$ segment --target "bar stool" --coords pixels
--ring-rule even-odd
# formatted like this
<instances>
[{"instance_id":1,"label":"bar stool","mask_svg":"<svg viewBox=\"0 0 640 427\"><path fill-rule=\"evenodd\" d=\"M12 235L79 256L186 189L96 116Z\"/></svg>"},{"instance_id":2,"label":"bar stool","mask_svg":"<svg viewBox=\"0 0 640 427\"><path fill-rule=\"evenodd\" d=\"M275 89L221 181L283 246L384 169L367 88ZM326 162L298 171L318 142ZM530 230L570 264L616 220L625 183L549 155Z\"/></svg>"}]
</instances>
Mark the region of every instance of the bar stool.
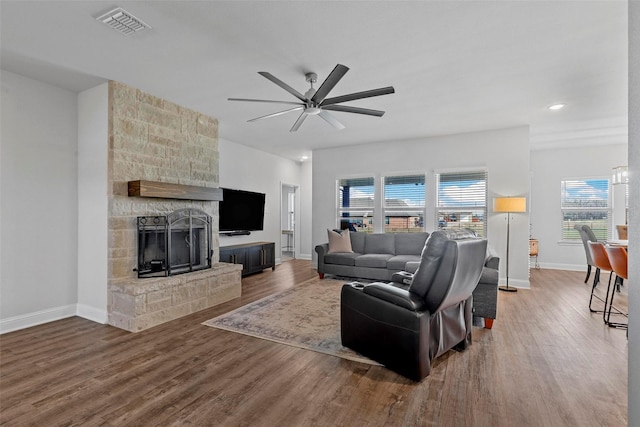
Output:
<instances>
[{"instance_id":1,"label":"bar stool","mask_svg":"<svg viewBox=\"0 0 640 427\"><path fill-rule=\"evenodd\" d=\"M625 247L619 246L606 246L606 252L614 273L622 280L628 280L628 253ZM628 328L628 323L621 323L611 322L610 319L612 309L615 310L615 314L620 314L628 318L628 314L613 306L613 301L616 290L616 286L613 286L611 293L611 297L609 302L609 306L605 323L606 323L611 327Z\"/></svg>"},{"instance_id":2,"label":"bar stool","mask_svg":"<svg viewBox=\"0 0 640 427\"><path fill-rule=\"evenodd\" d=\"M591 312L603 313L603 319L606 323L605 315L608 302L608 296L611 285L611 280L613 273L613 269L609 261L605 246L602 242L592 241L587 241L587 246L594 265L597 269L598 273L603 270L610 272L605 300L594 293L596 287L599 281L599 274L594 275L594 277L589 304L589 308ZM604 310L596 310L592 308L592 302L594 297L604 303Z\"/></svg>"}]
</instances>

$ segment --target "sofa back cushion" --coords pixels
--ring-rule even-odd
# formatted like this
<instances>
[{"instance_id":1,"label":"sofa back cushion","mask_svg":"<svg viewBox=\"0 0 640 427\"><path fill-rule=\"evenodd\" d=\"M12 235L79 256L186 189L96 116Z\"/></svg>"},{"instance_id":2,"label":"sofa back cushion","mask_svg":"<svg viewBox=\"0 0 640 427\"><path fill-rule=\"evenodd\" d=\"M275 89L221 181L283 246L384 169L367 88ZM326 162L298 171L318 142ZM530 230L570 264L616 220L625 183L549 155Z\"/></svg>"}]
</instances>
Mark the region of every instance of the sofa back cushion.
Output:
<instances>
[{"instance_id":1,"label":"sofa back cushion","mask_svg":"<svg viewBox=\"0 0 640 427\"><path fill-rule=\"evenodd\" d=\"M354 252L359 253L364 253L365 247L365 238L368 234L369 233L359 232L352 232L350 233L351 241L351 245Z\"/></svg>"},{"instance_id":2,"label":"sofa back cushion","mask_svg":"<svg viewBox=\"0 0 640 427\"><path fill-rule=\"evenodd\" d=\"M364 252L362 253L369 254L395 254L395 237L393 233L376 233L374 234L366 234L365 239Z\"/></svg>"},{"instance_id":3,"label":"sofa back cushion","mask_svg":"<svg viewBox=\"0 0 640 427\"><path fill-rule=\"evenodd\" d=\"M426 232L421 232L417 233L395 233L395 255L420 255L427 239L430 234Z\"/></svg>"}]
</instances>

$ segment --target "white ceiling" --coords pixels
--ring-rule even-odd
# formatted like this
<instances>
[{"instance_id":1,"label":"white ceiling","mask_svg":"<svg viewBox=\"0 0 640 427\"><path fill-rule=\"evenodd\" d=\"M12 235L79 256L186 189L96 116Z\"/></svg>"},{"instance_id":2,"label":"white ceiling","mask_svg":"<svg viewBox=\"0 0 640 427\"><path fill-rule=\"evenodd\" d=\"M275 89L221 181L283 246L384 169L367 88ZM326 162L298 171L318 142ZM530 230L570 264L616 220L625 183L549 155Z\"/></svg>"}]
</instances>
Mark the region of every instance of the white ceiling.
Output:
<instances>
[{"instance_id":1,"label":"white ceiling","mask_svg":"<svg viewBox=\"0 0 640 427\"><path fill-rule=\"evenodd\" d=\"M393 141L530 124L532 148L540 147L627 142L627 1L118 1L1 1L1 68L76 91L84 90L110 78L220 119L220 138L295 159L315 149L380 141ZM352 102L348 105L385 110L382 118L337 112L332 113L347 126L345 130L336 130L318 117L309 117L297 133L288 132L299 112L251 123L246 120L285 109L281 106L227 101L229 97L254 98L296 101L290 94L256 73L266 70L304 94L307 89L304 72L317 72L320 84L338 62L351 69L331 92L333 96L392 85L397 93ZM127 38L94 19L115 6L120 6L153 27ZM554 113L545 107L560 101L568 106Z\"/></svg>"}]
</instances>

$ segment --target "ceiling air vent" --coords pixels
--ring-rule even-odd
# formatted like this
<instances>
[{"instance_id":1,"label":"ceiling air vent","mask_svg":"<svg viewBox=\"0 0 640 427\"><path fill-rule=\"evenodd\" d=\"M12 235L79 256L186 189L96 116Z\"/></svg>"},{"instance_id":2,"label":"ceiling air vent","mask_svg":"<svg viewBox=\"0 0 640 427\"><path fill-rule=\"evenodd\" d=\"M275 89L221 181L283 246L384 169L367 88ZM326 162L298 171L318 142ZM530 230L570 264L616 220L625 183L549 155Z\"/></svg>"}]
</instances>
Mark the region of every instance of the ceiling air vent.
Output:
<instances>
[{"instance_id":1,"label":"ceiling air vent","mask_svg":"<svg viewBox=\"0 0 640 427\"><path fill-rule=\"evenodd\" d=\"M125 35L129 35L142 30L151 28L150 26L123 9L121 8L116 8L102 15L96 19L104 24Z\"/></svg>"}]
</instances>

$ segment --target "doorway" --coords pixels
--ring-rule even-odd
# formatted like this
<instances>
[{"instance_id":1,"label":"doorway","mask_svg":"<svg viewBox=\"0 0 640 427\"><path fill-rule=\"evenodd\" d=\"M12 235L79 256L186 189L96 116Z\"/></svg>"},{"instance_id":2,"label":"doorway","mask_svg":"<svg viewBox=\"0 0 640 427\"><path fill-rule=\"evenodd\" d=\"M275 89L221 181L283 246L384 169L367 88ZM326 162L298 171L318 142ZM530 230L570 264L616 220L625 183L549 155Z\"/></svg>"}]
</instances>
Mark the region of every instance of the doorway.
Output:
<instances>
[{"instance_id":1,"label":"doorway","mask_svg":"<svg viewBox=\"0 0 640 427\"><path fill-rule=\"evenodd\" d=\"M283 183L281 189L281 259L283 262L291 259L295 259L296 250L295 246L296 236L296 194L298 187L296 186Z\"/></svg>"}]
</instances>

